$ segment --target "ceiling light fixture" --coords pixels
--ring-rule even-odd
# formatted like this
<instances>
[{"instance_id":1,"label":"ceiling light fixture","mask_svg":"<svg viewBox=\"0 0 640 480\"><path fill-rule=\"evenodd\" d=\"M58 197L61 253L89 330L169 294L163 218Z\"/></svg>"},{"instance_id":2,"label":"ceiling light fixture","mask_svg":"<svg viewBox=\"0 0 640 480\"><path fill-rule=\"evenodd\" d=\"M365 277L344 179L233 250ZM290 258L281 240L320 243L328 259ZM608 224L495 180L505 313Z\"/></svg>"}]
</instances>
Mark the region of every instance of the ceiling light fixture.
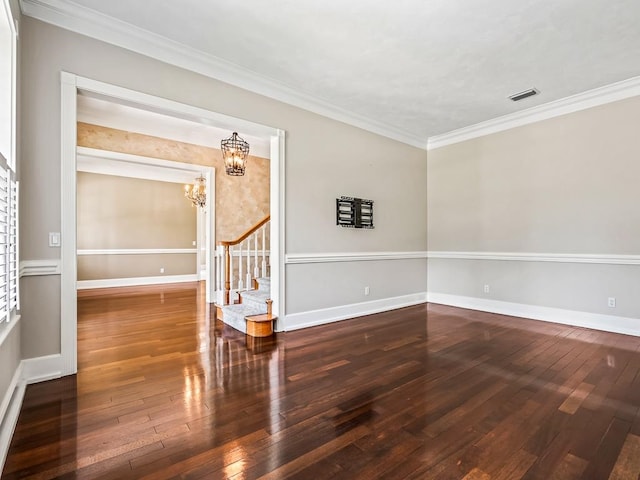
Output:
<instances>
[{"instance_id":1,"label":"ceiling light fixture","mask_svg":"<svg viewBox=\"0 0 640 480\"><path fill-rule=\"evenodd\" d=\"M233 132L232 136L221 141L221 148L226 171L227 174L231 176L241 176L245 174L246 159L249 153L249 145L246 141L239 137L237 133Z\"/></svg>"},{"instance_id":2,"label":"ceiling light fixture","mask_svg":"<svg viewBox=\"0 0 640 480\"><path fill-rule=\"evenodd\" d=\"M513 101L519 101L529 97L532 96L536 95L540 93L537 89L533 88L529 89L521 92L510 95L511 96L507 97Z\"/></svg>"},{"instance_id":3,"label":"ceiling light fixture","mask_svg":"<svg viewBox=\"0 0 640 480\"><path fill-rule=\"evenodd\" d=\"M193 206L204 208L206 204L206 182L204 177L201 174L195 181L194 185L185 185L185 190L184 195L192 202Z\"/></svg>"}]
</instances>

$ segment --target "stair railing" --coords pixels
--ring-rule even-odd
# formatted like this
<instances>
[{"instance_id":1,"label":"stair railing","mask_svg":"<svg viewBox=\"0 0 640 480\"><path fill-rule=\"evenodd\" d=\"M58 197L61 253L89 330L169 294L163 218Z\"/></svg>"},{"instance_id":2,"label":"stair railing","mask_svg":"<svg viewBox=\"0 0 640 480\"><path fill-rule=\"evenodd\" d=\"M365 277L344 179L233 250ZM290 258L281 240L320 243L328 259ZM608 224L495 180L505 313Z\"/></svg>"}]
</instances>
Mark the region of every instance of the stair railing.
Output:
<instances>
[{"instance_id":1,"label":"stair railing","mask_svg":"<svg viewBox=\"0 0 640 480\"><path fill-rule=\"evenodd\" d=\"M251 227L236 239L217 242L216 256L216 304L225 305L231 303L233 293L254 288L255 279L261 276L267 277L268 259L269 253L266 243L267 239L266 234L270 220L270 214ZM237 276L234 267L234 257L238 259Z\"/></svg>"}]
</instances>

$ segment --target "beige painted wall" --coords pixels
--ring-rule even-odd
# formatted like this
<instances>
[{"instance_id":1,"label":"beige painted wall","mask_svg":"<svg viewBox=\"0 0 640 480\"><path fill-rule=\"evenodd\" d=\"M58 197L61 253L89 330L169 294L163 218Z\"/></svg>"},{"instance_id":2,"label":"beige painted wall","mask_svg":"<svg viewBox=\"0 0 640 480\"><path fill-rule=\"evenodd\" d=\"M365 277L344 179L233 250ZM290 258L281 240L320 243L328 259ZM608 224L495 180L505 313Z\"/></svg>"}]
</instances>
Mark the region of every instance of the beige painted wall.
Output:
<instances>
[{"instance_id":1,"label":"beige painted wall","mask_svg":"<svg viewBox=\"0 0 640 480\"><path fill-rule=\"evenodd\" d=\"M548 253L571 254L640 254L640 190L637 183L640 178L640 143L637 138L640 121L640 97L636 97L444 147L428 152L428 246L431 251ZM637 318L640 318L640 266L589 265L434 259L429 261L428 291ZM607 297L617 297L617 308L607 307ZM491 295L485 295L482 291L483 284L491 284Z\"/></svg>"},{"instance_id":2,"label":"beige painted wall","mask_svg":"<svg viewBox=\"0 0 640 480\"><path fill-rule=\"evenodd\" d=\"M52 320L60 316L61 304L60 292L61 284L61 275L49 275L47 276L29 276L21 278L21 344L22 358L27 359L60 352L61 336L61 323Z\"/></svg>"},{"instance_id":3,"label":"beige painted wall","mask_svg":"<svg viewBox=\"0 0 640 480\"><path fill-rule=\"evenodd\" d=\"M77 172L77 249L173 249L194 248L193 243L196 239L196 208L185 198L182 184L83 172ZM78 256L78 280L85 280L158 276L161 268L165 269L163 275L196 274L196 254L88 255Z\"/></svg>"},{"instance_id":4,"label":"beige painted wall","mask_svg":"<svg viewBox=\"0 0 640 480\"><path fill-rule=\"evenodd\" d=\"M87 280L112 279L144 277L197 274L196 254L173 254L108 255L84 255L78 257L78 280ZM164 273L159 272L162 267Z\"/></svg>"},{"instance_id":5,"label":"beige painted wall","mask_svg":"<svg viewBox=\"0 0 640 480\"><path fill-rule=\"evenodd\" d=\"M196 240L196 209L184 196L182 184L83 172L78 172L77 177L77 249L91 249L158 248L193 248L192 242Z\"/></svg>"},{"instance_id":6,"label":"beige painted wall","mask_svg":"<svg viewBox=\"0 0 640 480\"><path fill-rule=\"evenodd\" d=\"M285 130L286 146L285 251L289 253L392 251L424 250L426 245L426 152L421 150L191 72L25 17L22 26L24 76L21 102L23 127L27 133L22 142L25 177L21 186L24 199L21 253L24 259L60 258L60 251L47 246L48 232L60 230L60 70ZM333 265L329 272L318 264L287 266L287 313L292 313L365 301L362 282L376 280L381 298L426 291L426 274L423 260L405 262L403 275L398 275L393 260L380 263L373 273L363 262L346 262ZM376 200L376 230L359 231L335 227L335 198L341 195L359 196ZM60 311L47 308L22 319L35 329L42 323L60 326ZM28 337L29 351L33 356L56 352L59 344L55 339ZM310 277L322 287L293 300L289 285L303 285ZM355 279L346 290L334 280L345 275Z\"/></svg>"},{"instance_id":7,"label":"beige painted wall","mask_svg":"<svg viewBox=\"0 0 640 480\"><path fill-rule=\"evenodd\" d=\"M269 214L270 207L269 193L270 180L269 159L249 155L245 175L240 177L227 176L224 172L221 150L204 146L191 144L83 123L78 123L78 146L87 147L212 167L216 169L215 183L216 201L216 240L231 240L236 238Z\"/></svg>"}]
</instances>

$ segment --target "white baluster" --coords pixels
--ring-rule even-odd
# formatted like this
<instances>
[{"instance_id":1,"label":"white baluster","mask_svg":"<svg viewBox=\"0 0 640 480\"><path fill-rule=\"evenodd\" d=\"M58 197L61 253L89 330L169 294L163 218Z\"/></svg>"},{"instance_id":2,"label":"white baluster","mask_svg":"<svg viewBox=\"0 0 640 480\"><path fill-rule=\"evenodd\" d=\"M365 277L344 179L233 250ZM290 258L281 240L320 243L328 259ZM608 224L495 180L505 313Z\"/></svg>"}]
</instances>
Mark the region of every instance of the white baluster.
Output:
<instances>
[{"instance_id":1,"label":"white baluster","mask_svg":"<svg viewBox=\"0 0 640 480\"><path fill-rule=\"evenodd\" d=\"M265 224L262 228L262 262L261 266L262 272L262 278L265 278L267 276L266 271L266 226Z\"/></svg>"},{"instance_id":2,"label":"white baluster","mask_svg":"<svg viewBox=\"0 0 640 480\"><path fill-rule=\"evenodd\" d=\"M258 261L258 235L256 231L253 235L254 239L254 278L258 279L260 272L259 273Z\"/></svg>"},{"instance_id":3,"label":"white baluster","mask_svg":"<svg viewBox=\"0 0 640 480\"><path fill-rule=\"evenodd\" d=\"M239 246L239 254L240 252L239 261L239 270L238 287L238 291L242 291L244 287L243 282L244 277L243 276L243 272L242 251L242 242Z\"/></svg>"},{"instance_id":4,"label":"white baluster","mask_svg":"<svg viewBox=\"0 0 640 480\"><path fill-rule=\"evenodd\" d=\"M233 259L234 255L233 254L233 247L229 245L229 268L230 276L229 281L230 287L230 291L229 295L230 295L229 303L234 303L235 297L234 299L233 292L234 278Z\"/></svg>"},{"instance_id":5,"label":"white baluster","mask_svg":"<svg viewBox=\"0 0 640 480\"><path fill-rule=\"evenodd\" d=\"M251 275L250 262L251 258L250 251L250 241L248 238L246 241L246 257L247 255L246 264L246 289L248 290L252 289Z\"/></svg>"}]
</instances>

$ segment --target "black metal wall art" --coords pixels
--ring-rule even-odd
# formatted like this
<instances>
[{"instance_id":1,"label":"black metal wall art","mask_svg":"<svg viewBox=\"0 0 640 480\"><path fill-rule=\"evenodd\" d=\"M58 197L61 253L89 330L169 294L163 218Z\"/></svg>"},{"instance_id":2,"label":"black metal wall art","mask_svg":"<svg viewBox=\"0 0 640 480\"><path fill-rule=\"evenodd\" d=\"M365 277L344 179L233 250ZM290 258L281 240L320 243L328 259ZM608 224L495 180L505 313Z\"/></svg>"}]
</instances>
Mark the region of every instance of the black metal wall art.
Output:
<instances>
[{"instance_id":1,"label":"black metal wall art","mask_svg":"<svg viewBox=\"0 0 640 480\"><path fill-rule=\"evenodd\" d=\"M370 229L374 228L373 219L373 201L369 200L344 196L336 199L336 211L337 225L344 227L357 228L365 228Z\"/></svg>"}]
</instances>

